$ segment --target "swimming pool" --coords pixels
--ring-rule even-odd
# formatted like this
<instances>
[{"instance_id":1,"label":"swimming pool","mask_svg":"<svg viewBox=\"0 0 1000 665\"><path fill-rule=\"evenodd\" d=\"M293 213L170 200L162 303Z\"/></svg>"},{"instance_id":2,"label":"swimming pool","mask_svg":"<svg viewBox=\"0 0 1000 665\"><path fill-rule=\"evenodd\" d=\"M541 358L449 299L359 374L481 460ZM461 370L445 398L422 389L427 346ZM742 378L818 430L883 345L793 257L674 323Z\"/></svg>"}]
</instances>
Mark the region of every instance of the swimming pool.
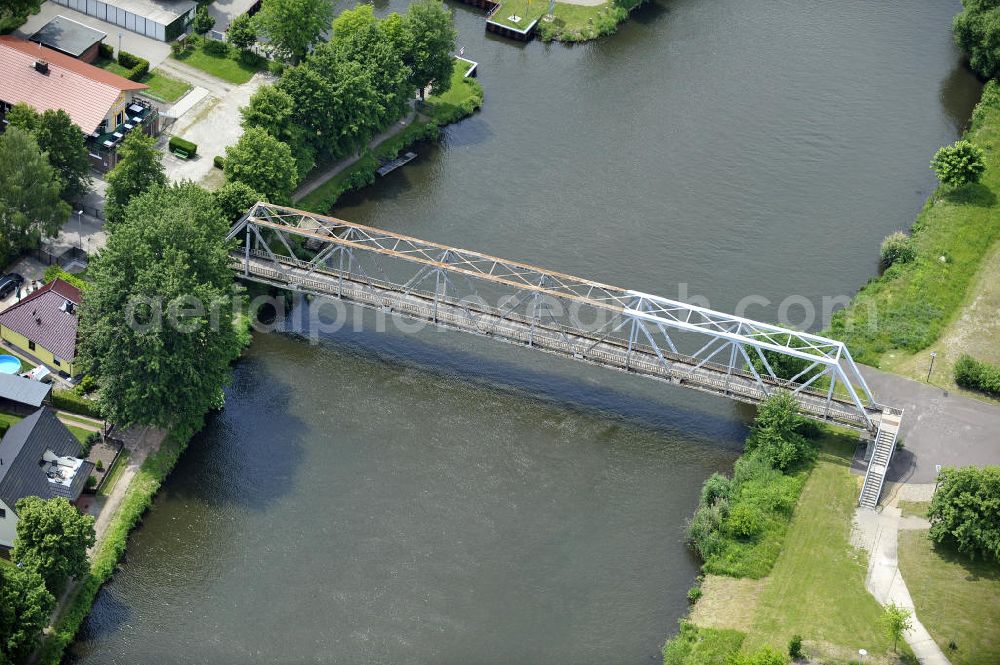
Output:
<instances>
[{"instance_id":1,"label":"swimming pool","mask_svg":"<svg viewBox=\"0 0 1000 665\"><path fill-rule=\"evenodd\" d=\"M21 368L21 362L17 357L10 355L0 355L0 373L11 374L17 374Z\"/></svg>"}]
</instances>

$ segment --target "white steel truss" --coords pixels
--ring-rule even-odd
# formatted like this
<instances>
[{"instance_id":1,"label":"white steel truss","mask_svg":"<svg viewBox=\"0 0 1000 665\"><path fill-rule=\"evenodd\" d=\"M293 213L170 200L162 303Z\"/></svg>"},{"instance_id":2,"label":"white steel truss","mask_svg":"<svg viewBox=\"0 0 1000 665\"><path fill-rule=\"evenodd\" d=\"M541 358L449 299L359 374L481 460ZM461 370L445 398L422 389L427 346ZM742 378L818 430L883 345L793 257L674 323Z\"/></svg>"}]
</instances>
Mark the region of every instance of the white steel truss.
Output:
<instances>
[{"instance_id":1,"label":"white steel truss","mask_svg":"<svg viewBox=\"0 0 1000 665\"><path fill-rule=\"evenodd\" d=\"M232 252L233 266L247 279L345 300L560 354L622 370L638 373L756 404L780 388L794 393L804 415L875 433L882 410L843 342L628 289L624 289L513 261L277 205L258 203L231 228L227 239L243 245ZM793 370L778 373L773 367L780 359Z\"/></svg>"}]
</instances>

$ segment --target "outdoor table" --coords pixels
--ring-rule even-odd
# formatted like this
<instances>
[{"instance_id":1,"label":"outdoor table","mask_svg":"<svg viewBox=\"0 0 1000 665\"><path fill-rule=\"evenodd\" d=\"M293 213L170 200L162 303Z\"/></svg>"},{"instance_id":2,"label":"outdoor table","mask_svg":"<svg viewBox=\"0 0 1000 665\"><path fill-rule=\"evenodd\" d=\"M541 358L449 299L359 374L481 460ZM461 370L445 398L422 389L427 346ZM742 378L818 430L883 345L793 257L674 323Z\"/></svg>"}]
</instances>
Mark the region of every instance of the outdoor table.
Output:
<instances>
[{"instance_id":1,"label":"outdoor table","mask_svg":"<svg viewBox=\"0 0 1000 665\"><path fill-rule=\"evenodd\" d=\"M139 113L141 114L143 110L143 107L139 105L135 104L129 106L129 110L134 112L135 113Z\"/></svg>"},{"instance_id":2,"label":"outdoor table","mask_svg":"<svg viewBox=\"0 0 1000 665\"><path fill-rule=\"evenodd\" d=\"M132 124L126 123L122 126L127 130L131 130L135 127Z\"/></svg>"},{"instance_id":3,"label":"outdoor table","mask_svg":"<svg viewBox=\"0 0 1000 665\"><path fill-rule=\"evenodd\" d=\"M113 133L113 135L116 139L120 139L123 138L123 134L121 132L117 132L117 131Z\"/></svg>"},{"instance_id":4,"label":"outdoor table","mask_svg":"<svg viewBox=\"0 0 1000 665\"><path fill-rule=\"evenodd\" d=\"M103 145L108 148L113 147L114 143L112 141L108 140L104 141Z\"/></svg>"}]
</instances>

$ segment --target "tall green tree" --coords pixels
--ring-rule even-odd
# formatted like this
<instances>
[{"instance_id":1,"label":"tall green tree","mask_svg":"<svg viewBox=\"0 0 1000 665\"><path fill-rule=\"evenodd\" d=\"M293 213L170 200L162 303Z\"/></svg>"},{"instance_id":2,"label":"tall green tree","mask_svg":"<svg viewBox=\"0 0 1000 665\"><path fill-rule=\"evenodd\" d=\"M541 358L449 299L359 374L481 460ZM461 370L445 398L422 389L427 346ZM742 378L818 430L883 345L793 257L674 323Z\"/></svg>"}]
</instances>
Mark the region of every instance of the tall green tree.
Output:
<instances>
[{"instance_id":1,"label":"tall green tree","mask_svg":"<svg viewBox=\"0 0 1000 665\"><path fill-rule=\"evenodd\" d=\"M295 110L295 101L285 90L269 85L263 85L251 97L249 104L241 109L243 128L259 127L272 136L287 144L291 149L296 161L298 174L301 179L313 168L315 161L315 149L305 138L305 127L293 121Z\"/></svg>"},{"instance_id":2,"label":"tall green tree","mask_svg":"<svg viewBox=\"0 0 1000 665\"><path fill-rule=\"evenodd\" d=\"M815 453L813 447L801 433L805 421L798 411L798 403L793 395L786 391L779 391L768 397L760 406L746 443L746 452L752 452L760 450L762 455L775 468L784 472L811 458Z\"/></svg>"},{"instance_id":3,"label":"tall green tree","mask_svg":"<svg viewBox=\"0 0 1000 665\"><path fill-rule=\"evenodd\" d=\"M46 588L56 596L62 591L69 578L83 576L90 569L86 550L95 543L94 520L93 516L82 514L64 498L59 497L46 500L36 496L28 496L17 501L16 508L18 516L14 545L11 555L13 560L39 573L45 581Z\"/></svg>"},{"instance_id":4,"label":"tall green tree","mask_svg":"<svg viewBox=\"0 0 1000 665\"><path fill-rule=\"evenodd\" d=\"M119 162L106 176L107 187L106 191L105 216L108 223L112 227L123 219L125 207L131 199L157 186L166 186L167 180L161 158L163 154L155 148L155 139L137 131L127 134L118 151Z\"/></svg>"},{"instance_id":5,"label":"tall green tree","mask_svg":"<svg viewBox=\"0 0 1000 665\"><path fill-rule=\"evenodd\" d=\"M302 61L313 47L321 41L323 33L329 29L332 17L332 4L327 0L265 0L260 11L254 18L258 32L267 37L281 54L295 63Z\"/></svg>"},{"instance_id":6,"label":"tall green tree","mask_svg":"<svg viewBox=\"0 0 1000 665\"><path fill-rule=\"evenodd\" d=\"M39 118L34 134L40 148L47 153L49 161L56 170L62 184L62 195L64 199L74 199L87 191L91 183L90 173L91 165L83 134L64 110L46 110Z\"/></svg>"},{"instance_id":7,"label":"tall green tree","mask_svg":"<svg viewBox=\"0 0 1000 665\"><path fill-rule=\"evenodd\" d=\"M451 11L439 0L419 0L410 5L405 16L405 25L410 36L409 45L411 57L407 59L403 58L412 70L411 80L423 97L424 89L433 82L433 87L435 94L443 93L450 89L455 60L453 55L457 33L454 27Z\"/></svg>"},{"instance_id":8,"label":"tall green tree","mask_svg":"<svg viewBox=\"0 0 1000 665\"><path fill-rule=\"evenodd\" d=\"M230 226L216 204L213 195L191 182L165 188L157 187L132 199L121 222L109 236L107 245L90 263L88 274L92 284L86 289L79 327L81 362L86 372L96 377L98 404L105 417L122 426L137 424L193 430L199 428L208 409L222 406L223 388L229 379L229 364L239 353L243 340L234 325L233 276L228 264L228 247L224 240Z\"/></svg>"},{"instance_id":9,"label":"tall green tree","mask_svg":"<svg viewBox=\"0 0 1000 665\"><path fill-rule=\"evenodd\" d=\"M1000 561L1000 466L991 465L982 468L970 466L958 468L947 467L942 470L938 479L938 486L932 499L928 514L931 524L929 535L933 541L954 547L973 558L980 557Z\"/></svg>"},{"instance_id":10,"label":"tall green tree","mask_svg":"<svg viewBox=\"0 0 1000 665\"><path fill-rule=\"evenodd\" d=\"M224 166L224 171L228 180L242 182L267 197L270 202L285 203L289 201L298 179L296 162L288 145L275 138L259 127L252 127L245 131L237 143L227 148Z\"/></svg>"},{"instance_id":11,"label":"tall green tree","mask_svg":"<svg viewBox=\"0 0 1000 665\"><path fill-rule=\"evenodd\" d=\"M34 569L4 565L0 565L0 663L20 662L27 658L37 645L41 632L49 622L49 617L55 603L53 595L46 589L44 579Z\"/></svg>"},{"instance_id":12,"label":"tall green tree","mask_svg":"<svg viewBox=\"0 0 1000 665\"><path fill-rule=\"evenodd\" d=\"M0 4L0 34L4 34L18 27L25 22L28 16L38 12L41 4L42 0L3 0Z\"/></svg>"},{"instance_id":13,"label":"tall green tree","mask_svg":"<svg viewBox=\"0 0 1000 665\"><path fill-rule=\"evenodd\" d=\"M16 127L10 127L0 137L0 258L5 264L25 250L37 247L41 236L54 236L69 217L71 211L69 206L60 199L60 182L45 153L40 150L36 141L30 134Z\"/></svg>"},{"instance_id":14,"label":"tall green tree","mask_svg":"<svg viewBox=\"0 0 1000 665\"><path fill-rule=\"evenodd\" d=\"M214 192L215 201L224 217L228 222L234 222L248 212L251 207L258 202L267 202L266 197L249 186L238 181L226 183Z\"/></svg>"},{"instance_id":15,"label":"tall green tree","mask_svg":"<svg viewBox=\"0 0 1000 665\"><path fill-rule=\"evenodd\" d=\"M995 78L1000 75L1000 0L961 0L964 8L954 19L953 27L956 43L968 54L970 67L983 78Z\"/></svg>"},{"instance_id":16,"label":"tall green tree","mask_svg":"<svg viewBox=\"0 0 1000 665\"><path fill-rule=\"evenodd\" d=\"M257 42L257 28L252 18L246 14L241 14L232 20L227 31L227 39L230 44L243 51L250 49Z\"/></svg>"},{"instance_id":17,"label":"tall green tree","mask_svg":"<svg viewBox=\"0 0 1000 665\"><path fill-rule=\"evenodd\" d=\"M8 122L8 126L17 127L28 132L34 132L37 126L39 119L39 115L34 108L22 102L14 105L11 108L6 114L4 119Z\"/></svg>"}]
</instances>

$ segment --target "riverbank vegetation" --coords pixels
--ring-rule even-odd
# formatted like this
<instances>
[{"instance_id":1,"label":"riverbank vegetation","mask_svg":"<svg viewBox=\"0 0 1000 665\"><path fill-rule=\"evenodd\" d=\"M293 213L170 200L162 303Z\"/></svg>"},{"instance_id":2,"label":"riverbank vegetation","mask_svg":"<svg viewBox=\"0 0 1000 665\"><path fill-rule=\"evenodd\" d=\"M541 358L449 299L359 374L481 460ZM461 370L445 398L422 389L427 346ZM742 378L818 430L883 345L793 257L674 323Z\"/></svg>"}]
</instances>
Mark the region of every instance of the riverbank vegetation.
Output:
<instances>
[{"instance_id":1,"label":"riverbank vegetation","mask_svg":"<svg viewBox=\"0 0 1000 665\"><path fill-rule=\"evenodd\" d=\"M371 184L375 181L377 168L384 162L395 158L405 149L420 141L436 140L440 135L440 128L473 114L480 108L483 102L483 89L476 80L465 75L468 66L467 61L455 58L451 85L446 91L439 93L435 89L419 107L419 111L414 121L401 132L363 150L356 161L296 202L296 207L322 214L328 213L342 194Z\"/></svg>"},{"instance_id":2,"label":"riverbank vegetation","mask_svg":"<svg viewBox=\"0 0 1000 665\"><path fill-rule=\"evenodd\" d=\"M961 186L941 185L925 206L912 228L912 241L916 256L913 261L893 264L880 277L872 279L855 297L849 306L835 314L828 334L847 343L857 361L893 369L907 357L932 345L956 317L981 266L1000 236L1000 86L995 82L989 82L975 111L964 138L982 150L985 167L981 182Z\"/></svg>"},{"instance_id":3,"label":"riverbank vegetation","mask_svg":"<svg viewBox=\"0 0 1000 665\"><path fill-rule=\"evenodd\" d=\"M963 10L954 19L953 26L956 42L968 56L971 69L985 79L1000 77L1000 5L994 0L962 0Z\"/></svg>"},{"instance_id":4,"label":"riverbank vegetation","mask_svg":"<svg viewBox=\"0 0 1000 665\"><path fill-rule=\"evenodd\" d=\"M891 654L892 644L880 622L884 611L865 588L866 557L851 544L851 527L859 480L849 472L857 437L804 422L794 411L794 401L776 396L762 407L749 436L746 452L736 463L732 480L716 474L706 480L697 513L691 522L691 540L704 561L705 578L689 618L682 623L679 635L664 646L664 665L769 661L765 659L778 657L786 663L785 651L797 634L805 656L828 662L848 662L859 646L863 646L877 659L892 664L910 656L904 646L898 656Z\"/></svg>"},{"instance_id":5,"label":"riverbank vegetation","mask_svg":"<svg viewBox=\"0 0 1000 665\"><path fill-rule=\"evenodd\" d=\"M594 6L556 3L553 12L553 17L551 21L543 19L538 23L537 34L542 41L557 41L570 43L587 41L613 34L617 31L618 25L625 21L633 9L639 5L642 1L630 2L626 0L613 0Z\"/></svg>"}]
</instances>

